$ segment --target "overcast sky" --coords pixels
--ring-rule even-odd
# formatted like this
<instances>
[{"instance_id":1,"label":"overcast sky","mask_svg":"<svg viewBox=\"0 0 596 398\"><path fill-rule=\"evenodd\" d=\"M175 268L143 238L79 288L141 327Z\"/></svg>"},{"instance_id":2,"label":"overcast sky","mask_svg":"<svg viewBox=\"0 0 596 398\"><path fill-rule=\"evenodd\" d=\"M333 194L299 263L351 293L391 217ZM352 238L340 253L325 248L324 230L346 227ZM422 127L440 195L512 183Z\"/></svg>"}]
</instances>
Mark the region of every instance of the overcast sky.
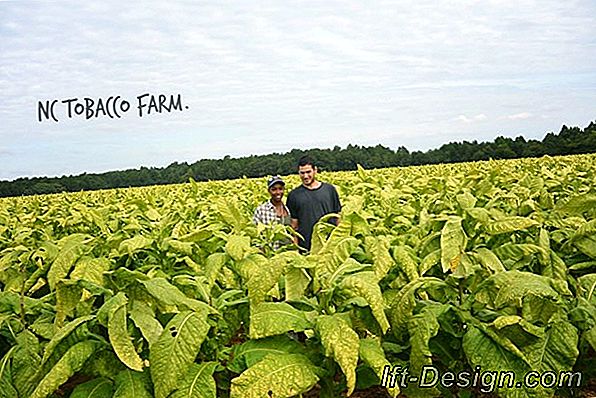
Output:
<instances>
[{"instance_id":1,"label":"overcast sky","mask_svg":"<svg viewBox=\"0 0 596 398\"><path fill-rule=\"evenodd\" d=\"M558 132L563 124L583 127L596 117L596 1L530 1L362 1L326 2L250 2L244 1L214 2L60 2L0 1L0 180L27 176L49 176L166 165L175 162L286 151L301 148L383 144L394 149L402 145L411 150L426 150L454 140L491 140L500 135L541 139L548 130ZM55 108L59 122L38 120L38 101L91 98L96 100L118 95L132 106L121 118L66 116L66 104L59 101ZM181 95L183 110L138 116L137 97L143 93Z\"/></svg>"}]
</instances>

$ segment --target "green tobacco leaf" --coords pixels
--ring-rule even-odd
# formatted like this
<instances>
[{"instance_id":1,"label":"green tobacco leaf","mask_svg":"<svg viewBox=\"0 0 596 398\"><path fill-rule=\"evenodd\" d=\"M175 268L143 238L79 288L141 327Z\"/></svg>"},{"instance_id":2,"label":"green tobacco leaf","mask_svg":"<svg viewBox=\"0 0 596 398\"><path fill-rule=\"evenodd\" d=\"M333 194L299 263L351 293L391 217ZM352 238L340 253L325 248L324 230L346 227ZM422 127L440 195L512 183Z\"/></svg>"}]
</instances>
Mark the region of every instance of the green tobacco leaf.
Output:
<instances>
[{"instance_id":1,"label":"green tobacco leaf","mask_svg":"<svg viewBox=\"0 0 596 398\"><path fill-rule=\"evenodd\" d=\"M144 374L128 370L120 371L115 378L115 389L116 389L112 398L154 398L150 391L149 383Z\"/></svg>"},{"instance_id":2,"label":"green tobacco leaf","mask_svg":"<svg viewBox=\"0 0 596 398\"><path fill-rule=\"evenodd\" d=\"M596 259L596 237L590 237L586 236L581 238L576 239L572 244L577 248L583 253L593 259Z\"/></svg>"},{"instance_id":3,"label":"green tobacco leaf","mask_svg":"<svg viewBox=\"0 0 596 398\"><path fill-rule=\"evenodd\" d=\"M596 235L596 218L585 223L574 233L570 239L572 241L573 241L581 237L588 236L592 236Z\"/></svg>"},{"instance_id":4,"label":"green tobacco leaf","mask_svg":"<svg viewBox=\"0 0 596 398\"><path fill-rule=\"evenodd\" d=\"M247 282L253 275L257 273L262 269L267 267L268 263L268 259L264 256L260 254L250 254L239 261L235 264L235 268L241 277L243 281Z\"/></svg>"},{"instance_id":5,"label":"green tobacco leaf","mask_svg":"<svg viewBox=\"0 0 596 398\"><path fill-rule=\"evenodd\" d=\"M355 212L345 212L342 216L340 224L336 227L332 229L329 239L325 242L324 247L320 250L328 251L340 241L347 237L353 237L357 235L361 235L365 236L370 235L369 227L367 221L362 216ZM320 219L319 223L325 223L330 218L337 215L329 214ZM317 253L316 249L312 248L311 252Z\"/></svg>"},{"instance_id":6,"label":"green tobacco leaf","mask_svg":"<svg viewBox=\"0 0 596 398\"><path fill-rule=\"evenodd\" d=\"M260 267L256 269L247 282L248 293L251 305L263 302L267 296L267 293L277 284L287 265L287 264L284 258L280 256L276 256L268 260L267 267Z\"/></svg>"},{"instance_id":7,"label":"green tobacco leaf","mask_svg":"<svg viewBox=\"0 0 596 398\"><path fill-rule=\"evenodd\" d=\"M449 271L454 272L459 264L462 255L465 249L467 240L466 236L461 224L461 218L457 217L452 217L447 221L443 227L440 240L441 244L441 261L443 272Z\"/></svg>"},{"instance_id":8,"label":"green tobacco leaf","mask_svg":"<svg viewBox=\"0 0 596 398\"><path fill-rule=\"evenodd\" d=\"M142 235L137 235L131 238L123 240L118 248L118 252L122 255L126 254L130 255L139 251L145 249L149 248L153 243L153 239L147 238Z\"/></svg>"},{"instance_id":9,"label":"green tobacco leaf","mask_svg":"<svg viewBox=\"0 0 596 398\"><path fill-rule=\"evenodd\" d=\"M193 243L201 242L213 237L213 231L208 228L199 228L194 231L187 234L179 237L179 240L183 242L195 242Z\"/></svg>"},{"instance_id":10,"label":"green tobacco leaf","mask_svg":"<svg viewBox=\"0 0 596 398\"><path fill-rule=\"evenodd\" d=\"M347 380L348 391L347 395L351 395L355 387L356 377L355 369L359 358L359 348L360 346L359 337L346 320L341 315L322 315L317 318L316 325L317 330L321 338L321 341L325 350L325 355L333 358L340 366Z\"/></svg>"},{"instance_id":11,"label":"green tobacco leaf","mask_svg":"<svg viewBox=\"0 0 596 398\"><path fill-rule=\"evenodd\" d=\"M417 265L409 251L405 246L396 246L393 250L393 255L396 262L407 277L408 281L412 281L418 279L419 277L418 265Z\"/></svg>"},{"instance_id":12,"label":"green tobacco leaf","mask_svg":"<svg viewBox=\"0 0 596 398\"><path fill-rule=\"evenodd\" d=\"M579 353L577 348L578 340L578 332L569 322L562 320L556 320L548 326L542 336L530 340L530 344L525 344L521 349L512 345L511 341L500 336L497 332L485 327L481 329L472 326L464 336L463 343L464 352L473 366L479 366L485 371L497 371L506 369L518 376L527 374L531 370L541 374L548 372L558 373L567 371L571 371ZM553 395L555 389L547 389L537 385L537 388L498 388L499 396L512 397L549 397ZM501 325L503 329L511 326ZM534 332L534 336L541 334Z\"/></svg>"},{"instance_id":13,"label":"green tobacco leaf","mask_svg":"<svg viewBox=\"0 0 596 398\"><path fill-rule=\"evenodd\" d=\"M72 336L77 334L77 330L80 330L80 326L95 318L95 316L91 315L89 316L79 317L60 328L48 343L45 348L42 360L42 364L45 364L51 358L58 347L63 343L67 344L73 341L73 342L80 341L76 336Z\"/></svg>"},{"instance_id":14,"label":"green tobacco leaf","mask_svg":"<svg viewBox=\"0 0 596 398\"><path fill-rule=\"evenodd\" d=\"M146 288L148 293L156 299L162 304L168 306L176 306L190 309L196 311L213 313L217 312L213 308L202 302L188 297L176 287L163 278L152 278L148 280L141 281L142 285Z\"/></svg>"},{"instance_id":15,"label":"green tobacco leaf","mask_svg":"<svg viewBox=\"0 0 596 398\"><path fill-rule=\"evenodd\" d=\"M476 327L471 326L464 336L463 341L463 347L465 354L472 366L480 366L485 371L497 371L505 369L509 372L514 372L515 375L524 375L529 369L528 365L520 358L508 350L504 349L501 345ZM514 391L507 392L503 389L499 390L500 395L508 397L528 397L535 396L526 393L516 395ZM544 396L544 391L536 390L537 396Z\"/></svg>"},{"instance_id":16,"label":"green tobacco leaf","mask_svg":"<svg viewBox=\"0 0 596 398\"><path fill-rule=\"evenodd\" d=\"M420 275L422 276L434 266L441 263L442 255L441 251L442 250L438 249L431 252L423 258L420 264L419 271Z\"/></svg>"},{"instance_id":17,"label":"green tobacco leaf","mask_svg":"<svg viewBox=\"0 0 596 398\"><path fill-rule=\"evenodd\" d=\"M265 302L251 307L250 322L250 328L249 335L251 339L257 339L285 333L289 331L299 332L313 327L311 320L314 313L310 313L298 310L286 303L273 303Z\"/></svg>"},{"instance_id":18,"label":"green tobacco leaf","mask_svg":"<svg viewBox=\"0 0 596 398\"><path fill-rule=\"evenodd\" d=\"M524 300L531 298L535 298L556 303L562 294L570 294L567 288L566 283L531 273L527 272L513 271L506 271L492 275L483 282L475 293L474 299L483 304L490 304L493 308L498 309L511 305L521 309Z\"/></svg>"},{"instance_id":19,"label":"green tobacco leaf","mask_svg":"<svg viewBox=\"0 0 596 398\"><path fill-rule=\"evenodd\" d=\"M287 398L296 396L309 390L318 382L317 368L311 363L307 357L299 354L269 354L262 360L242 373L239 377L232 379L231 391L230 398L261 398L265 397L278 398Z\"/></svg>"},{"instance_id":20,"label":"green tobacco leaf","mask_svg":"<svg viewBox=\"0 0 596 398\"><path fill-rule=\"evenodd\" d=\"M170 395L170 398L216 398L216 394L217 390L215 381L212 376L218 364L217 362L207 362L199 364L195 363L191 364L185 376L181 379L179 388L174 393Z\"/></svg>"},{"instance_id":21,"label":"green tobacco leaf","mask_svg":"<svg viewBox=\"0 0 596 398\"><path fill-rule=\"evenodd\" d=\"M547 264L550 260L549 252L540 246L533 244L524 243L524 244L508 243L492 249L493 251L502 261L509 259L517 261L524 257L536 254L541 264Z\"/></svg>"},{"instance_id":22,"label":"green tobacco leaf","mask_svg":"<svg viewBox=\"0 0 596 398\"><path fill-rule=\"evenodd\" d=\"M224 253L213 253L207 257L204 271L208 282L209 287L213 286L221 270L224 266L228 260L228 256Z\"/></svg>"},{"instance_id":23,"label":"green tobacco leaf","mask_svg":"<svg viewBox=\"0 0 596 398\"><path fill-rule=\"evenodd\" d=\"M19 394L15 387L13 386L11 374L11 363L10 365L11 356L18 347L14 346L6 352L4 356L0 361L0 393L3 398L19 398Z\"/></svg>"},{"instance_id":24,"label":"green tobacco leaf","mask_svg":"<svg viewBox=\"0 0 596 398\"><path fill-rule=\"evenodd\" d=\"M361 272L347 276L342 282L340 286L343 289L350 295L354 297L360 297L364 298L370 307L374 316L381 327L382 333L386 333L389 328L389 322L385 314L385 305L381 291L377 281L376 275L370 271Z\"/></svg>"},{"instance_id":25,"label":"green tobacco leaf","mask_svg":"<svg viewBox=\"0 0 596 398\"><path fill-rule=\"evenodd\" d=\"M367 251L371 253L373 258L373 269L378 280L380 280L387 275L388 272L395 266L395 262L391 256L390 251L390 237L382 236L377 237L367 236L365 239L365 244Z\"/></svg>"},{"instance_id":26,"label":"green tobacco leaf","mask_svg":"<svg viewBox=\"0 0 596 398\"><path fill-rule=\"evenodd\" d=\"M94 352L96 348L96 343L92 341L84 341L73 345L45 376L33 392L30 398L46 398L78 371L81 369L87 360Z\"/></svg>"},{"instance_id":27,"label":"green tobacco leaf","mask_svg":"<svg viewBox=\"0 0 596 398\"><path fill-rule=\"evenodd\" d=\"M580 294L590 302L596 306L596 273L590 273L578 278L580 289Z\"/></svg>"},{"instance_id":28,"label":"green tobacco leaf","mask_svg":"<svg viewBox=\"0 0 596 398\"><path fill-rule=\"evenodd\" d=\"M10 364L10 376L12 379L12 384L16 389L20 397L29 397L45 373L47 369L40 366L40 359L38 354L39 348L39 343L37 338L30 331L23 331L16 336L16 346L13 346L14 350L11 355L12 362Z\"/></svg>"},{"instance_id":29,"label":"green tobacco leaf","mask_svg":"<svg viewBox=\"0 0 596 398\"><path fill-rule=\"evenodd\" d=\"M476 204L477 200L470 192L467 191L463 193L456 196L456 199L462 209L469 209L473 208Z\"/></svg>"},{"instance_id":30,"label":"green tobacco leaf","mask_svg":"<svg viewBox=\"0 0 596 398\"><path fill-rule=\"evenodd\" d=\"M588 330L582 335L591 346L593 350L596 350L596 325Z\"/></svg>"},{"instance_id":31,"label":"green tobacco leaf","mask_svg":"<svg viewBox=\"0 0 596 398\"><path fill-rule=\"evenodd\" d=\"M155 343L164 330L160 323L155 317L153 310L146 303L136 300L132 302L132 307L130 310L130 317L139 329L150 346Z\"/></svg>"},{"instance_id":32,"label":"green tobacco leaf","mask_svg":"<svg viewBox=\"0 0 596 398\"><path fill-rule=\"evenodd\" d=\"M117 307L108 317L108 334L110 342L118 358L129 368L138 371L142 371L143 365L143 361L137 353L128 333L127 324L127 316L126 301L121 306Z\"/></svg>"},{"instance_id":33,"label":"green tobacco leaf","mask_svg":"<svg viewBox=\"0 0 596 398\"><path fill-rule=\"evenodd\" d=\"M368 182L369 180L369 178L367 177L365 169L359 164L357 164L357 173L359 178L364 182Z\"/></svg>"},{"instance_id":34,"label":"green tobacco leaf","mask_svg":"<svg viewBox=\"0 0 596 398\"><path fill-rule=\"evenodd\" d=\"M118 249L120 255L128 254L129 256L138 251L149 248L153 243L153 239L148 238L141 235L137 235L132 238L128 239L121 242Z\"/></svg>"},{"instance_id":35,"label":"green tobacco leaf","mask_svg":"<svg viewBox=\"0 0 596 398\"><path fill-rule=\"evenodd\" d=\"M533 368L542 372L551 371L568 371L572 369L579 354L578 347L579 336L578 331L572 324L565 320L556 320L547 327L544 336L533 343L523 348L524 351Z\"/></svg>"},{"instance_id":36,"label":"green tobacco leaf","mask_svg":"<svg viewBox=\"0 0 596 398\"><path fill-rule=\"evenodd\" d=\"M596 270L596 261L585 261L587 262L583 262L577 263L569 267L569 270L578 271L588 271L592 270L592 271Z\"/></svg>"},{"instance_id":37,"label":"green tobacco leaf","mask_svg":"<svg viewBox=\"0 0 596 398\"><path fill-rule=\"evenodd\" d=\"M249 340L239 345L234 346L233 353L233 360L227 364L228 369L236 373L241 373L247 368L252 366L261 360L266 356L270 354L284 354L293 353L295 354L304 353L304 347L297 341L285 335L279 335L266 338L254 340Z\"/></svg>"},{"instance_id":38,"label":"green tobacco leaf","mask_svg":"<svg viewBox=\"0 0 596 398\"><path fill-rule=\"evenodd\" d=\"M567 280L567 266L563 260L552 250L549 250L550 254L550 263L546 265L543 271L543 275L555 279L557 279L563 282Z\"/></svg>"},{"instance_id":39,"label":"green tobacco leaf","mask_svg":"<svg viewBox=\"0 0 596 398\"><path fill-rule=\"evenodd\" d=\"M318 254L312 254L308 256L316 263L315 272L315 280L325 288L330 288L331 284L330 279L333 274L337 274L338 269L347 261L354 252L360 243L358 239L349 236L332 242L329 242L322 248Z\"/></svg>"},{"instance_id":40,"label":"green tobacco leaf","mask_svg":"<svg viewBox=\"0 0 596 398\"><path fill-rule=\"evenodd\" d=\"M226 198L220 198L215 200L214 205L216 212L215 214L219 214L225 223L232 226L236 231L242 231L246 223L246 219L242 215L234 203Z\"/></svg>"},{"instance_id":41,"label":"green tobacco leaf","mask_svg":"<svg viewBox=\"0 0 596 398\"><path fill-rule=\"evenodd\" d=\"M557 204L556 209L564 213L581 215L585 212L592 210L596 207L596 194L583 194L577 196L571 197L565 204L561 205Z\"/></svg>"},{"instance_id":42,"label":"green tobacco leaf","mask_svg":"<svg viewBox=\"0 0 596 398\"><path fill-rule=\"evenodd\" d=\"M385 366L391 366L390 362L386 358L382 348L378 340L371 338L366 338L361 340L360 339L359 355L363 362L371 367L381 382L383 378L383 374ZM399 387L397 385L392 388L386 388L391 397L395 398L399 395L400 391Z\"/></svg>"},{"instance_id":43,"label":"green tobacco leaf","mask_svg":"<svg viewBox=\"0 0 596 398\"><path fill-rule=\"evenodd\" d=\"M56 326L61 327L68 316L72 316L74 310L81 298L83 288L78 283L61 279L57 284L56 289L56 317L55 322Z\"/></svg>"},{"instance_id":44,"label":"green tobacco leaf","mask_svg":"<svg viewBox=\"0 0 596 398\"><path fill-rule=\"evenodd\" d=\"M419 313L410 318L408 325L410 336L411 351L410 356L410 365L412 374L420 375L424 366L432 366L432 353L429 347L429 342L432 337L436 336L439 330L439 324L437 318L438 314L446 307L439 304L432 307L426 307ZM416 385L410 385L407 391L407 396L418 397L430 397L440 395L436 389L420 388Z\"/></svg>"},{"instance_id":45,"label":"green tobacco leaf","mask_svg":"<svg viewBox=\"0 0 596 398\"><path fill-rule=\"evenodd\" d=\"M99 322L107 328L109 318L114 311L121 306L127 304L128 300L124 292L121 291L106 301L104 303L99 309L97 313L97 318Z\"/></svg>"},{"instance_id":46,"label":"green tobacco leaf","mask_svg":"<svg viewBox=\"0 0 596 398\"><path fill-rule=\"evenodd\" d=\"M527 229L531 227L539 225L539 223L534 220L524 217L513 216L491 222L483 226L487 233L494 235L513 232Z\"/></svg>"},{"instance_id":47,"label":"green tobacco leaf","mask_svg":"<svg viewBox=\"0 0 596 398\"><path fill-rule=\"evenodd\" d=\"M492 271L493 273L497 272L506 271L503 265L499 259L490 249L481 247L475 250L475 253L471 253L476 259L483 267Z\"/></svg>"},{"instance_id":48,"label":"green tobacco leaf","mask_svg":"<svg viewBox=\"0 0 596 398\"><path fill-rule=\"evenodd\" d=\"M336 268L332 274L325 275L326 281L324 285L325 288L334 288L343 277L346 274L352 274L356 272L364 270L368 266L361 264L353 258L349 258Z\"/></svg>"},{"instance_id":49,"label":"green tobacco leaf","mask_svg":"<svg viewBox=\"0 0 596 398\"><path fill-rule=\"evenodd\" d=\"M85 247L84 243L87 237L86 235L80 234L75 234L61 240L62 245L59 253L48 270L47 279L51 290L54 290L58 281L66 277L83 252Z\"/></svg>"},{"instance_id":50,"label":"green tobacco leaf","mask_svg":"<svg viewBox=\"0 0 596 398\"><path fill-rule=\"evenodd\" d=\"M469 208L465 210L472 218L476 220L481 224L486 225L490 223L492 218L490 213L484 208Z\"/></svg>"},{"instance_id":51,"label":"green tobacco leaf","mask_svg":"<svg viewBox=\"0 0 596 398\"><path fill-rule=\"evenodd\" d=\"M112 381L106 378L97 378L76 386L69 398L101 398L112 397L113 393L113 386Z\"/></svg>"},{"instance_id":52,"label":"green tobacco leaf","mask_svg":"<svg viewBox=\"0 0 596 398\"><path fill-rule=\"evenodd\" d=\"M163 244L168 244L169 248L176 252L189 256L193 256L193 249L196 245L192 242L184 242L171 238L167 238L162 241Z\"/></svg>"},{"instance_id":53,"label":"green tobacco leaf","mask_svg":"<svg viewBox=\"0 0 596 398\"><path fill-rule=\"evenodd\" d=\"M225 250L228 255L235 261L239 261L243 259L245 255L250 252L250 237L246 236L234 235L230 235L227 242L225 246Z\"/></svg>"},{"instance_id":54,"label":"green tobacco leaf","mask_svg":"<svg viewBox=\"0 0 596 398\"><path fill-rule=\"evenodd\" d=\"M151 374L155 388L155 397L160 398L166 398L177 386L178 381L187 371L189 366L194 360L199 351L200 347L210 328L206 320L207 314L185 311L174 316L166 326L163 333L151 348L150 355L150 362Z\"/></svg>"},{"instance_id":55,"label":"green tobacco leaf","mask_svg":"<svg viewBox=\"0 0 596 398\"><path fill-rule=\"evenodd\" d=\"M101 258L81 257L77 262L70 276L71 280L85 280L96 284L102 286L104 285L103 280L103 273L109 270L111 264L109 260L105 258Z\"/></svg>"},{"instance_id":56,"label":"green tobacco leaf","mask_svg":"<svg viewBox=\"0 0 596 398\"><path fill-rule=\"evenodd\" d=\"M303 297L306 290L309 284L312 279L305 269L301 268L296 268L290 267L285 276L285 284L286 300L290 301L299 299Z\"/></svg>"},{"instance_id":57,"label":"green tobacco leaf","mask_svg":"<svg viewBox=\"0 0 596 398\"><path fill-rule=\"evenodd\" d=\"M417 289L425 287L444 287L448 285L440 279L432 277L422 277L414 281L410 282L400 290L390 303L390 307L389 317L393 333L398 337L402 337L408 330L407 326L409 320L412 316L416 304L415 293Z\"/></svg>"}]
</instances>

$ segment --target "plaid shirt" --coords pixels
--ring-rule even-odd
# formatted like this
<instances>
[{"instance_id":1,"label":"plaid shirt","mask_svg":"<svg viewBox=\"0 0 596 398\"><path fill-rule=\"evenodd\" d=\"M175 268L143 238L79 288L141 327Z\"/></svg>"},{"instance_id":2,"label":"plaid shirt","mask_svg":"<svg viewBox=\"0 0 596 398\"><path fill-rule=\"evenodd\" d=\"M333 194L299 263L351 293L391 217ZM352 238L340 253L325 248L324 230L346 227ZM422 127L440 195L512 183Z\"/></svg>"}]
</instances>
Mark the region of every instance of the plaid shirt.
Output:
<instances>
[{"instance_id":1,"label":"plaid shirt","mask_svg":"<svg viewBox=\"0 0 596 398\"><path fill-rule=\"evenodd\" d=\"M284 217L278 216L274 205L269 201L267 201L256 208L253 218L253 222L256 224L260 223L265 224L269 224L276 223L283 224ZM276 250L280 248L285 242L283 241L274 241L273 244L273 249ZM284 208L288 214L286 217L288 221L290 218L290 213L287 207L283 204Z\"/></svg>"},{"instance_id":2,"label":"plaid shirt","mask_svg":"<svg viewBox=\"0 0 596 398\"><path fill-rule=\"evenodd\" d=\"M253 218L253 222L256 224L261 223L266 224L279 223L283 223L283 217L278 216L274 205L269 201L267 201L256 208ZM287 207L283 203L283 206L289 217L290 213Z\"/></svg>"}]
</instances>

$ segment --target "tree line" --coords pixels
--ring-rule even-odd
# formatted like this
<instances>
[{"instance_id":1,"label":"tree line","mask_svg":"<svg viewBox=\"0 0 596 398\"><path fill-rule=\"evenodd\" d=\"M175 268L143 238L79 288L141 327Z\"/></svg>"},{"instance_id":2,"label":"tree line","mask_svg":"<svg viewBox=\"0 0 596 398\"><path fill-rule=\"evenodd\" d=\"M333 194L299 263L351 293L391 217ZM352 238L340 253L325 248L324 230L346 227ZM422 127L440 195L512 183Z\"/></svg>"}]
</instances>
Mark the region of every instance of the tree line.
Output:
<instances>
[{"instance_id":1,"label":"tree line","mask_svg":"<svg viewBox=\"0 0 596 398\"><path fill-rule=\"evenodd\" d=\"M178 183L186 182L191 178L197 181L232 179L243 177L258 177L274 174L287 175L295 172L297 159L306 154L315 159L320 169L328 171L355 170L358 163L367 168L376 168L498 159L504 159L589 153L596 152L596 122L592 122L585 128L563 126L558 134L550 132L541 140L526 140L522 135L514 139L500 136L491 142L464 141L445 144L439 148L426 151L410 151L402 146L394 150L381 145L367 147L349 144L344 150L337 145L332 149L316 149L304 150L294 149L289 152L236 158L227 156L222 159L203 159L191 164L175 162L164 168L144 167L133 169L94 174L85 173L73 176L21 178L11 181L0 181L0 197L67 192Z\"/></svg>"}]
</instances>

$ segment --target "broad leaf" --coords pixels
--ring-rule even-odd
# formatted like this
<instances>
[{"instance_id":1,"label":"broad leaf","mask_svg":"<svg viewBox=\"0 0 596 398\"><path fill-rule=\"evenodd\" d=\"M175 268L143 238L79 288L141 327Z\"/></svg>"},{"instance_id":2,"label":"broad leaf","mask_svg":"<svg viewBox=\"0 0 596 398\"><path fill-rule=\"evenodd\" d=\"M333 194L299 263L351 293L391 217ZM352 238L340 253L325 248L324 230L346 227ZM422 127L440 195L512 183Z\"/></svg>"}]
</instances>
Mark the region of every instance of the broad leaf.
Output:
<instances>
[{"instance_id":1,"label":"broad leaf","mask_svg":"<svg viewBox=\"0 0 596 398\"><path fill-rule=\"evenodd\" d=\"M154 398L150 391L150 385L146 376L141 373L128 370L120 371L115 379L115 391L112 398Z\"/></svg>"},{"instance_id":2,"label":"broad leaf","mask_svg":"<svg viewBox=\"0 0 596 398\"><path fill-rule=\"evenodd\" d=\"M386 366L391 366L390 362L386 358L382 348L378 340L371 338L361 339L360 342L359 355L363 362L372 368L379 379L379 383L383 381L383 374ZM400 390L397 385L395 387L386 389L393 398L398 397Z\"/></svg>"},{"instance_id":3,"label":"broad leaf","mask_svg":"<svg viewBox=\"0 0 596 398\"><path fill-rule=\"evenodd\" d=\"M65 354L43 378L33 392L30 398L43 398L47 397L55 391L61 385L69 379L73 375L82 368L88 358L92 355L96 348L96 343L92 341L86 341L75 344Z\"/></svg>"},{"instance_id":4,"label":"broad leaf","mask_svg":"<svg viewBox=\"0 0 596 398\"><path fill-rule=\"evenodd\" d=\"M85 241L88 236L81 234L74 234L62 240L60 252L50 267L47 274L48 283L51 290L54 290L58 281L66 277L75 263L81 256L85 247Z\"/></svg>"},{"instance_id":5,"label":"broad leaf","mask_svg":"<svg viewBox=\"0 0 596 398\"><path fill-rule=\"evenodd\" d=\"M286 303L262 303L251 308L250 321L250 328L249 335L252 340L285 333L289 331L299 332L313 327L311 320L314 314L298 310Z\"/></svg>"},{"instance_id":6,"label":"broad leaf","mask_svg":"<svg viewBox=\"0 0 596 398\"><path fill-rule=\"evenodd\" d=\"M241 373L247 368L252 366L261 360L266 356L270 354L304 353L304 347L297 341L285 335L279 335L266 338L253 340L249 340L239 345L233 346L233 360L228 363L227 368L236 373Z\"/></svg>"},{"instance_id":7,"label":"broad leaf","mask_svg":"<svg viewBox=\"0 0 596 398\"><path fill-rule=\"evenodd\" d=\"M250 252L250 237L246 236L236 235L230 235L226 244L225 249L227 254L235 261L240 261L244 256Z\"/></svg>"},{"instance_id":8,"label":"broad leaf","mask_svg":"<svg viewBox=\"0 0 596 398\"><path fill-rule=\"evenodd\" d=\"M230 398L261 398L265 397L278 398L289 398L305 392L311 389L319 379L317 375L317 368L311 363L307 357L299 354L269 354L262 360L242 373L239 377L232 379L231 391Z\"/></svg>"},{"instance_id":9,"label":"broad leaf","mask_svg":"<svg viewBox=\"0 0 596 398\"><path fill-rule=\"evenodd\" d=\"M137 300L132 302L132 307L130 310L130 316L134 323L138 327L150 346L156 341L163 332L163 328L160 323L155 317L153 310L145 303Z\"/></svg>"},{"instance_id":10,"label":"broad leaf","mask_svg":"<svg viewBox=\"0 0 596 398\"><path fill-rule=\"evenodd\" d=\"M169 398L216 398L216 383L212 376L218 364L217 362L206 362L199 364L195 363L191 364L185 376L181 380L178 389Z\"/></svg>"},{"instance_id":11,"label":"broad leaf","mask_svg":"<svg viewBox=\"0 0 596 398\"><path fill-rule=\"evenodd\" d=\"M341 283L341 287L350 295L354 297L361 297L366 300L379 324L383 333L386 333L389 328L389 322L385 314L385 305L381 291L377 281L377 277L374 273L369 271L370 272L361 272L347 276Z\"/></svg>"},{"instance_id":12,"label":"broad leaf","mask_svg":"<svg viewBox=\"0 0 596 398\"><path fill-rule=\"evenodd\" d=\"M132 370L142 371L143 365L143 361L137 353L128 333L127 324L127 313L126 302L110 313L108 317L108 334L110 342L116 354L123 363Z\"/></svg>"},{"instance_id":13,"label":"broad leaf","mask_svg":"<svg viewBox=\"0 0 596 398\"><path fill-rule=\"evenodd\" d=\"M539 225L539 223L534 220L525 217L521 217L513 216L514 217L509 217L495 221L493 221L485 225L484 228L489 234L494 235L514 232L527 229L531 227Z\"/></svg>"},{"instance_id":14,"label":"broad leaf","mask_svg":"<svg viewBox=\"0 0 596 398\"><path fill-rule=\"evenodd\" d=\"M467 239L462 227L460 218L454 217L448 220L443 227L441 234L441 260L443 271L445 273L450 270L454 273L458 266L466 246Z\"/></svg>"},{"instance_id":15,"label":"broad leaf","mask_svg":"<svg viewBox=\"0 0 596 398\"><path fill-rule=\"evenodd\" d=\"M113 382L106 378L97 378L76 386L69 398L99 398L112 397L113 393Z\"/></svg>"},{"instance_id":16,"label":"broad leaf","mask_svg":"<svg viewBox=\"0 0 596 398\"><path fill-rule=\"evenodd\" d=\"M150 362L151 374L155 388L155 397L164 398L177 387L178 380L188 371L188 367L194 360L199 351L200 347L210 328L206 320L206 313L201 313L185 311L174 316L166 326L161 336L153 345L150 352Z\"/></svg>"},{"instance_id":17,"label":"broad leaf","mask_svg":"<svg viewBox=\"0 0 596 398\"><path fill-rule=\"evenodd\" d=\"M355 387L356 377L355 369L359 358L359 350L360 344L358 336L345 319L338 315L323 315L317 318L316 326L324 348L326 356L334 358L341 368L347 380L348 392L350 396Z\"/></svg>"}]
</instances>

